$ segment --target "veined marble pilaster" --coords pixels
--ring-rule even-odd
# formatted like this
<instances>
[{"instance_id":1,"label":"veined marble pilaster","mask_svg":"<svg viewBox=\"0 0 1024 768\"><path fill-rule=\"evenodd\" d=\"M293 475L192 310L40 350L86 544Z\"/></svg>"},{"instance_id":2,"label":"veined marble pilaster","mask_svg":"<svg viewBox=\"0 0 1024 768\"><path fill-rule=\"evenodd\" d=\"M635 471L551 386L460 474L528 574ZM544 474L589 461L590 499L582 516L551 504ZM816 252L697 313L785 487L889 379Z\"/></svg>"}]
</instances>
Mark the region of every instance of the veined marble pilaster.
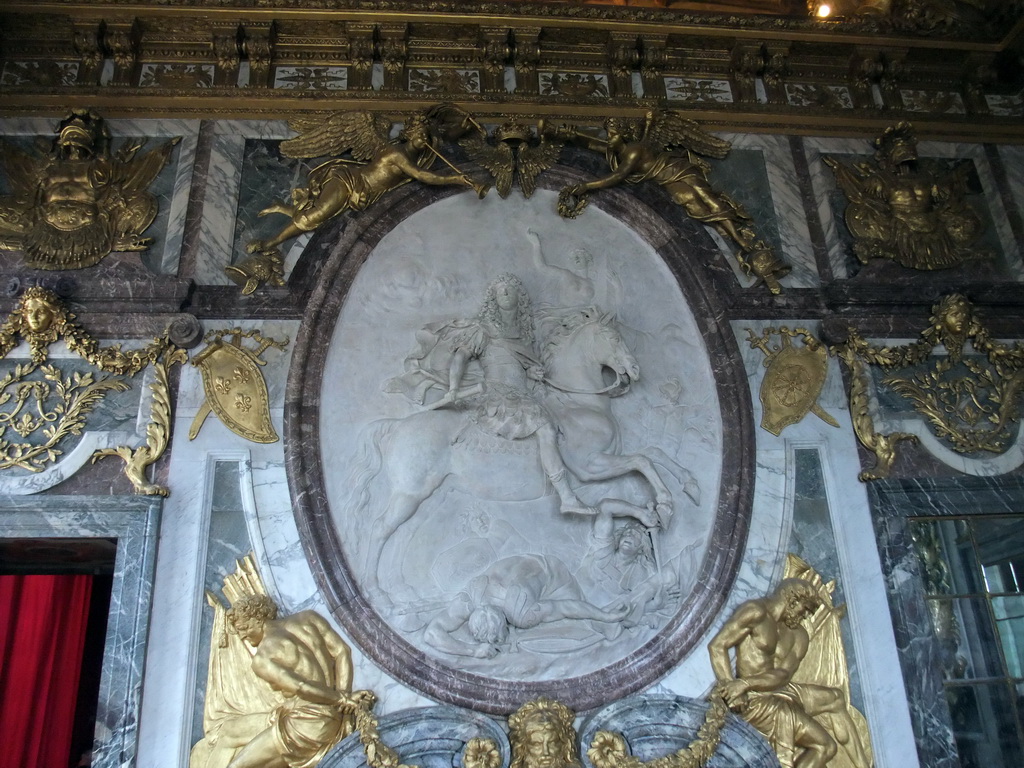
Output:
<instances>
[{"instance_id":1,"label":"veined marble pilaster","mask_svg":"<svg viewBox=\"0 0 1024 768\"><path fill-rule=\"evenodd\" d=\"M150 613L161 503L160 499L136 497L40 496L29 499L4 495L0 499L0 538L94 537L117 538L117 548L97 713L96 741L92 761L94 768L117 768L135 764L144 662L150 633Z\"/></svg>"}]
</instances>

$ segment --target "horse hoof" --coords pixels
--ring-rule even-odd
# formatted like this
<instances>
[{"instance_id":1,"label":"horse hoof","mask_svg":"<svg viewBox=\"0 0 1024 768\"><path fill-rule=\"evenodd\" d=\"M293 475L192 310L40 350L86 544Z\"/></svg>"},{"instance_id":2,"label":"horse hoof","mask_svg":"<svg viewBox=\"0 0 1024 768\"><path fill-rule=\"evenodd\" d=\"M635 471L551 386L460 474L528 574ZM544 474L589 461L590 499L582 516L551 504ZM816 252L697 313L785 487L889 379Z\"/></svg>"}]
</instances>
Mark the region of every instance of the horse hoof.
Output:
<instances>
[{"instance_id":1,"label":"horse hoof","mask_svg":"<svg viewBox=\"0 0 1024 768\"><path fill-rule=\"evenodd\" d=\"M670 502L660 502L656 504L655 509L657 513L660 526L662 529L666 529L673 515L673 508Z\"/></svg>"}]
</instances>

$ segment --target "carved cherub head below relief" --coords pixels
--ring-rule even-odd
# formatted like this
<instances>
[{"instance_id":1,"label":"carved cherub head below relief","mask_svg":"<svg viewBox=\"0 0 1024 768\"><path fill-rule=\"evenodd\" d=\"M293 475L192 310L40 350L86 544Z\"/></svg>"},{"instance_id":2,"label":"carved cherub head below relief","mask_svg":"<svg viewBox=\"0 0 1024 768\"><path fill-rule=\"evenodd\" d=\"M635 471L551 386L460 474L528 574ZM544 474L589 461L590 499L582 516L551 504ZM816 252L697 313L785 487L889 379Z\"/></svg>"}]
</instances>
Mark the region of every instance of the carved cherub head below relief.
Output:
<instances>
[{"instance_id":1,"label":"carved cherub head below relief","mask_svg":"<svg viewBox=\"0 0 1024 768\"><path fill-rule=\"evenodd\" d=\"M510 741L512 749L511 768L578 768L580 764L576 747L576 733L573 726L574 714L569 708L559 702L545 698L541 698L522 705L509 719Z\"/></svg>"}]
</instances>

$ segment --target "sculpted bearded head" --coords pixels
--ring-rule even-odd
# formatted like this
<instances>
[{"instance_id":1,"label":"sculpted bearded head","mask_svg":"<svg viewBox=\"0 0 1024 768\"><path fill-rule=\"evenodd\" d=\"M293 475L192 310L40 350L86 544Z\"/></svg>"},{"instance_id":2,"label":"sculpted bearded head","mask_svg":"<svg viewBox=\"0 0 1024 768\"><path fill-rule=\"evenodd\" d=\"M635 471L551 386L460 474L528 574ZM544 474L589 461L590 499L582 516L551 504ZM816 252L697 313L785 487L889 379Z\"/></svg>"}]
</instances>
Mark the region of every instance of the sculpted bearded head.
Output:
<instances>
[{"instance_id":1,"label":"sculpted bearded head","mask_svg":"<svg viewBox=\"0 0 1024 768\"><path fill-rule=\"evenodd\" d=\"M782 605L781 621L791 628L797 628L804 619L819 608L821 601L813 585L804 579L794 578L783 579L775 591L775 597Z\"/></svg>"},{"instance_id":2,"label":"sculpted bearded head","mask_svg":"<svg viewBox=\"0 0 1024 768\"><path fill-rule=\"evenodd\" d=\"M513 754L510 768L577 768L580 764L577 754L573 724L574 714L562 703L545 698L523 704L509 719L510 739Z\"/></svg>"}]
</instances>

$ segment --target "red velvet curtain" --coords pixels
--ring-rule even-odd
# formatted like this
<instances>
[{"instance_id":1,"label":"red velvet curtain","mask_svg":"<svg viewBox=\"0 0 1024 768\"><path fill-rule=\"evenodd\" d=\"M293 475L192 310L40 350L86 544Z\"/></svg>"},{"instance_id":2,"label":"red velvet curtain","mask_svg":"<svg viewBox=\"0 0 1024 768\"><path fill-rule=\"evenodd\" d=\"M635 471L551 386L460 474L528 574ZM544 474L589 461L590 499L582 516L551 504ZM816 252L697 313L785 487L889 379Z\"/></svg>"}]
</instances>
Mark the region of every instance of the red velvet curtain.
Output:
<instances>
[{"instance_id":1,"label":"red velvet curtain","mask_svg":"<svg viewBox=\"0 0 1024 768\"><path fill-rule=\"evenodd\" d=\"M0 575L0 768L67 768L93 577L89 575Z\"/></svg>"}]
</instances>

